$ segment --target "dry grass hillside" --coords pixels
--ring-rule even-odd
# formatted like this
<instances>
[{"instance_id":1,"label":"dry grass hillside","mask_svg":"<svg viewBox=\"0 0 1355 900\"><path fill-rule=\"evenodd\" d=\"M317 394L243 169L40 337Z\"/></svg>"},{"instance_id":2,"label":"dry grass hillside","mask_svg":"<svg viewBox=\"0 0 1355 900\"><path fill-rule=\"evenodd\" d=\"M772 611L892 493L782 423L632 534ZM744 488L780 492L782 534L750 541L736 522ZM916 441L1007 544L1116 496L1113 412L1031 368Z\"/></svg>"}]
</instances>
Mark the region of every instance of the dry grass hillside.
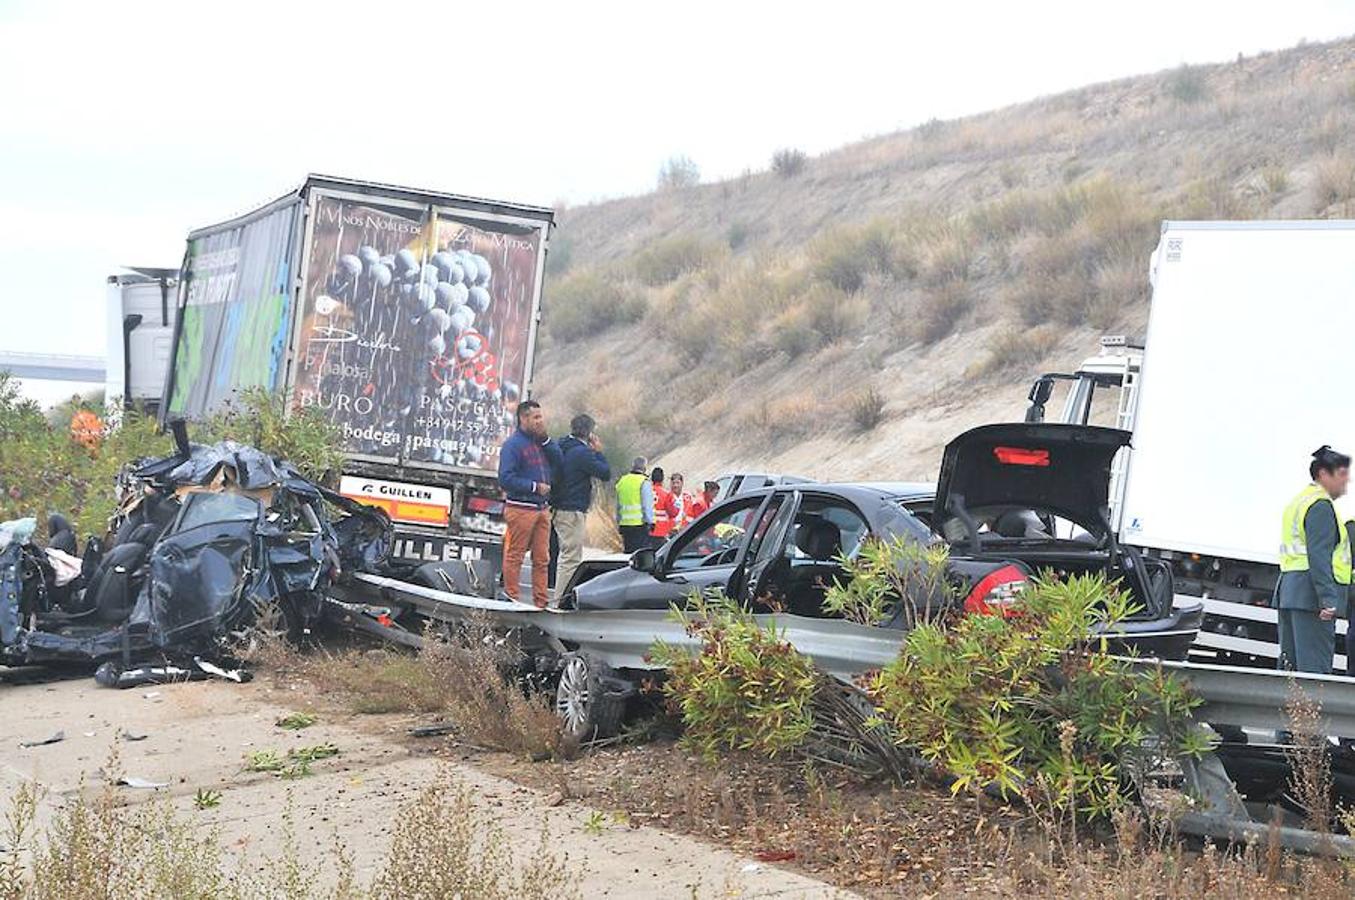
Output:
<instances>
[{"instance_id":1,"label":"dry grass hillside","mask_svg":"<svg viewBox=\"0 0 1355 900\"><path fill-rule=\"evenodd\" d=\"M582 408L597 414L614 449L642 452L693 478L743 466L829 478L933 478L944 442L967 426L1021 417L1027 385L1038 371L1074 366L1107 331L1141 334L1147 320L1147 265L1162 219L1355 217L1355 39L1102 84L956 121L935 122L814 157L782 152L772 168L714 184L673 185L653 194L565 210L553 244L543 319L544 346L534 383L557 417Z\"/></svg>"}]
</instances>

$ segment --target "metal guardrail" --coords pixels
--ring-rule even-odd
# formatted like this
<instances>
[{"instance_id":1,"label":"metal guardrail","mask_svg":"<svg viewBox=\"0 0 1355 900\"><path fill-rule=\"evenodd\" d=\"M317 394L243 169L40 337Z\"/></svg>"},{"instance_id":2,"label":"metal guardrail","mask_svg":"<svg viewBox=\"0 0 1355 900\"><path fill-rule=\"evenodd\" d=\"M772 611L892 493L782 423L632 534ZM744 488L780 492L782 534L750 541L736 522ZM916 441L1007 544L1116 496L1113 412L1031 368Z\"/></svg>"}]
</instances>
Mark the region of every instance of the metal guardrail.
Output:
<instances>
[{"instance_id":1,"label":"metal guardrail","mask_svg":"<svg viewBox=\"0 0 1355 900\"><path fill-rule=\"evenodd\" d=\"M384 598L403 600L435 619L456 621L472 615L489 615L505 626L529 626L557 641L581 647L617 668L654 669L649 652L655 640L692 647L696 641L664 610L558 611L458 594L373 575L357 575L353 586ZM1277 732L1289 727L1286 707L1297 691L1320 707L1319 734L1355 738L1355 678L1120 657L1143 674L1163 670L1183 679L1204 704L1194 712L1197 722ZM1355 837L1324 835L1253 819L1217 755L1208 752L1200 759L1185 757L1179 760L1197 807L1173 819L1179 831L1213 839L1244 843L1273 839L1286 849L1355 858ZM774 624L799 651L814 659L821 668L844 680L887 664L897 656L904 634L901 630L867 627L844 621L775 614L755 616L765 624ZM368 622L368 630L379 634L380 627Z\"/></svg>"},{"instance_id":2,"label":"metal guardrail","mask_svg":"<svg viewBox=\"0 0 1355 900\"><path fill-rule=\"evenodd\" d=\"M19 378L97 383L104 382L106 375L105 360L101 357L0 351L0 371L8 371Z\"/></svg>"},{"instance_id":3,"label":"metal guardrail","mask_svg":"<svg viewBox=\"0 0 1355 900\"><path fill-rule=\"evenodd\" d=\"M1207 722L1261 730L1281 731L1290 727L1286 706L1296 690L1320 706L1319 732L1333 736L1355 738L1355 680L1349 677L1242 668L1199 663L1129 660L1137 668L1161 668L1180 677L1204 703L1196 712L1196 718Z\"/></svg>"},{"instance_id":4,"label":"metal guardrail","mask_svg":"<svg viewBox=\"0 0 1355 900\"><path fill-rule=\"evenodd\" d=\"M543 611L527 605L452 593L385 577L359 574L355 580L416 605L423 613L439 619L460 619L477 611L515 626L529 625L559 640L582 646L616 668L648 669L655 666L647 657L656 638L677 645L696 645L666 610ZM1200 721L1275 732L1289 727L1286 706L1295 687L1321 706L1321 729L1328 735L1355 738L1355 679L1342 676L1295 673L1207 664L1122 658L1141 670L1159 667L1184 679L1205 704L1195 714ZM838 619L823 619L780 614L756 615L763 624L775 625L797 649L814 659L824 670L845 679L885 666L897 656L904 634L901 630L868 627Z\"/></svg>"}]
</instances>

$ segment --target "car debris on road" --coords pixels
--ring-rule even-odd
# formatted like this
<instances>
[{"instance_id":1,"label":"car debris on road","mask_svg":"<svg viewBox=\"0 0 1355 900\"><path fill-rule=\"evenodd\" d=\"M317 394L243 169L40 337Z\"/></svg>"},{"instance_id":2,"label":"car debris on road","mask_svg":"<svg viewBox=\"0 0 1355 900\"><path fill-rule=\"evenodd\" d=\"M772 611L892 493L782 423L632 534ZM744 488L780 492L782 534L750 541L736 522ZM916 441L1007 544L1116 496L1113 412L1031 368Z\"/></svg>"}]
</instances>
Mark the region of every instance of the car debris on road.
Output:
<instances>
[{"instance_id":1,"label":"car debris on road","mask_svg":"<svg viewBox=\"0 0 1355 900\"><path fill-rule=\"evenodd\" d=\"M127 466L119 480L120 501L105 542L92 537L83 551L80 576L62 581L45 553L32 544L33 519L0 524L0 661L8 665L104 664L99 683L124 687L210 675L240 682L245 677L231 660L230 647L260 629L299 639L317 622L327 588L358 570L377 568L388 555L392 542L390 521L383 511L356 503L303 477L296 468L253 447L229 441L211 445L190 445L182 423L175 423L176 454Z\"/></svg>"}]
</instances>

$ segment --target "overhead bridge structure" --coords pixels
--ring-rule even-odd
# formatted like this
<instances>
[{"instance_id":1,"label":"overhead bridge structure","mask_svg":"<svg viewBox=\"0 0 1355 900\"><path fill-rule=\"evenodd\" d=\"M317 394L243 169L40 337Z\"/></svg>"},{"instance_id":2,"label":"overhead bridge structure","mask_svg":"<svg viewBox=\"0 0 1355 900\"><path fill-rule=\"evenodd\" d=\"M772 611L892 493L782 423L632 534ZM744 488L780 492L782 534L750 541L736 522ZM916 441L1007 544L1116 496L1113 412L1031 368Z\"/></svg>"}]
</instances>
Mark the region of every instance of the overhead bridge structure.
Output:
<instances>
[{"instance_id":1,"label":"overhead bridge structure","mask_svg":"<svg viewBox=\"0 0 1355 900\"><path fill-rule=\"evenodd\" d=\"M0 351L0 371L7 371L17 377L25 379L64 381L92 383L104 383L106 375L106 365L103 357Z\"/></svg>"}]
</instances>

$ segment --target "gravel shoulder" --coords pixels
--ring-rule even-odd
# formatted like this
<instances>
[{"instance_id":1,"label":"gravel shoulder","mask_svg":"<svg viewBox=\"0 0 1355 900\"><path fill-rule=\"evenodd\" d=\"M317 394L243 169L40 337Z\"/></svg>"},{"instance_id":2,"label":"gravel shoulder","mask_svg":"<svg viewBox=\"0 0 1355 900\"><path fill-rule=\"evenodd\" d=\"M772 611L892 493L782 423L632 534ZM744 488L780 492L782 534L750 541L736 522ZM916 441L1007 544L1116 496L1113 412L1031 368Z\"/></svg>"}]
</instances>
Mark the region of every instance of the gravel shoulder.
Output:
<instances>
[{"instance_id":1,"label":"gravel shoulder","mask_svg":"<svg viewBox=\"0 0 1355 900\"><path fill-rule=\"evenodd\" d=\"M444 769L473 790L480 809L497 819L522 854L533 851L545 826L553 846L582 877L583 896L617 898L719 896L819 898L856 896L800 874L760 863L688 836L595 813L590 807L488 773L461 760L434 755L437 743L407 739L401 717L350 718L325 712L314 726L291 732L274 725L280 717L311 706L304 697L259 681L245 686L213 681L115 691L97 687L90 678L39 684L0 684L0 789L8 797L22 780L37 781L46 791L38 819L48 823L56 809L79 791L102 789L112 755L124 776L168 785L157 789L117 788L120 800L130 805L164 799L180 814L220 833L222 846L243 860L277 851L289 808L302 860L319 863L330 858L338 839L353 856L360 883L372 877L389 845L391 824L401 806ZM328 742L337 745L341 755L314 763L312 776L291 780L243 770L248 752L272 749L280 751ZM219 791L223 799L215 809L194 810L193 797L199 789ZM62 741L29 748L20 743L44 740L60 730Z\"/></svg>"}]
</instances>

